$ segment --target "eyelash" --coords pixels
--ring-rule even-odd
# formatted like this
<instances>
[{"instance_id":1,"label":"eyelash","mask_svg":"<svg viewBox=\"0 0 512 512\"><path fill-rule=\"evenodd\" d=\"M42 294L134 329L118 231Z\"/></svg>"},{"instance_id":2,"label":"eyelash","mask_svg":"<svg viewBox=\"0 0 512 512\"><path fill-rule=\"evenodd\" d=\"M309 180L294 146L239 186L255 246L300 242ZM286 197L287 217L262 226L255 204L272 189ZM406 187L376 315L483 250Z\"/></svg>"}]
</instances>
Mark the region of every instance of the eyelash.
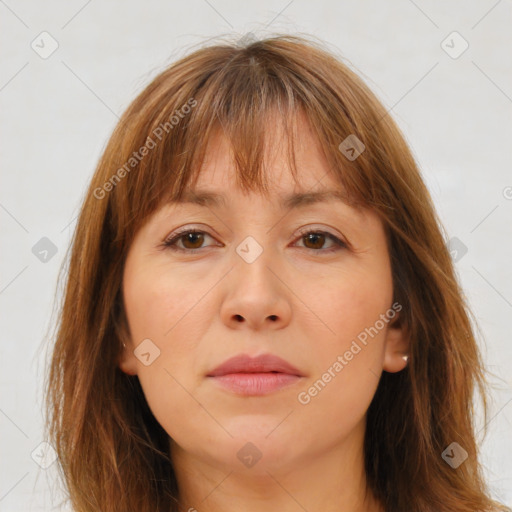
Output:
<instances>
[{"instance_id":1,"label":"eyelash","mask_svg":"<svg viewBox=\"0 0 512 512\"><path fill-rule=\"evenodd\" d=\"M178 252L187 253L198 253L202 248L195 249L181 248L176 245L176 242L180 240L185 235L193 233L205 234L213 238L213 237L206 232L195 228L189 228L176 233L171 238L166 240L162 243L163 249L167 249ZM328 249L316 249L304 248L310 251L324 253L331 253L342 249L347 248L347 244L331 233L322 230L314 229L307 230L300 231L300 239L310 234L318 234L325 235L335 243L335 246Z\"/></svg>"}]
</instances>

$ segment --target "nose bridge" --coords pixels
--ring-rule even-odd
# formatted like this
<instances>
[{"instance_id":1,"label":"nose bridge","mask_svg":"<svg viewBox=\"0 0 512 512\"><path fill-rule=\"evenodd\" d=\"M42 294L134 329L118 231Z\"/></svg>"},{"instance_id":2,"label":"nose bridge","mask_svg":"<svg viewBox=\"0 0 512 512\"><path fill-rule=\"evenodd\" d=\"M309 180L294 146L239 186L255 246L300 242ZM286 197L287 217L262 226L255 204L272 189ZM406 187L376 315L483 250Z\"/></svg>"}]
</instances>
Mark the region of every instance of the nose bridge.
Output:
<instances>
[{"instance_id":1,"label":"nose bridge","mask_svg":"<svg viewBox=\"0 0 512 512\"><path fill-rule=\"evenodd\" d=\"M257 263L257 268L265 268L265 265L272 265L271 261L275 256L276 253L274 244L277 231L275 227L276 220L273 214L272 205L263 198L255 194L247 197L244 204L239 206L244 208L244 216L238 216L233 219L236 233L243 237L235 246L235 252L237 257L247 266L251 266Z\"/></svg>"},{"instance_id":2,"label":"nose bridge","mask_svg":"<svg viewBox=\"0 0 512 512\"><path fill-rule=\"evenodd\" d=\"M233 255L234 268L229 274L229 280L228 289L222 304L222 316L225 323L235 328L245 321L251 328L258 329L265 325L271 325L275 328L281 328L289 323L291 312L291 306L286 295L286 288L278 277L279 269L279 264L276 260L277 251L268 242L266 247L250 234L236 246ZM268 236L265 240L269 240Z\"/></svg>"},{"instance_id":3,"label":"nose bridge","mask_svg":"<svg viewBox=\"0 0 512 512\"><path fill-rule=\"evenodd\" d=\"M246 286L252 286L265 283L267 285L272 284L276 279L275 274L276 270L270 270L279 265L276 259L277 252L270 242L270 238L263 231L260 236L247 235L235 248L235 264L239 269L238 273L238 278L245 282Z\"/></svg>"}]
</instances>

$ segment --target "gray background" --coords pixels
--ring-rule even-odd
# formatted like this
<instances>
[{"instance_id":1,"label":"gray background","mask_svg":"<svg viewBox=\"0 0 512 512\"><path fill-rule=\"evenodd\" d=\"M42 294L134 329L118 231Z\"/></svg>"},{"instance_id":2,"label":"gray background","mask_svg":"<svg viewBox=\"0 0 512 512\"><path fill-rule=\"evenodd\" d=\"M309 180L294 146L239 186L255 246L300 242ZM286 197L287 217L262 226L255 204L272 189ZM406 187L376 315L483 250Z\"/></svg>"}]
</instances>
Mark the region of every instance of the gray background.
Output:
<instances>
[{"instance_id":1,"label":"gray background","mask_svg":"<svg viewBox=\"0 0 512 512\"><path fill-rule=\"evenodd\" d=\"M488 437L482 442L482 461L494 496L512 506L512 347L509 322L512 312L512 209L511 138L512 112L511 0L467 2L396 1L271 1L193 0L186 2L72 0L57 2L0 0L1 77L0 81L2 182L0 190L0 219L3 238L0 281L1 324L0 373L0 511L62 510L55 463L44 470L34 460L50 460L41 456L42 428L42 386L48 342L43 338L50 325L58 269L62 264L85 190L100 155L119 116L139 91L161 70L195 44L220 34L253 32L259 36L280 32L313 34L325 40L359 73L391 112L411 145L450 238L458 238L457 272L481 329L485 364L494 375ZM49 239L58 252L41 253L48 243L41 238ZM48 57L53 39L59 47ZM484 426L481 415L477 412L478 429ZM459 55L466 40L470 47ZM52 36L39 36L45 30Z\"/></svg>"}]
</instances>

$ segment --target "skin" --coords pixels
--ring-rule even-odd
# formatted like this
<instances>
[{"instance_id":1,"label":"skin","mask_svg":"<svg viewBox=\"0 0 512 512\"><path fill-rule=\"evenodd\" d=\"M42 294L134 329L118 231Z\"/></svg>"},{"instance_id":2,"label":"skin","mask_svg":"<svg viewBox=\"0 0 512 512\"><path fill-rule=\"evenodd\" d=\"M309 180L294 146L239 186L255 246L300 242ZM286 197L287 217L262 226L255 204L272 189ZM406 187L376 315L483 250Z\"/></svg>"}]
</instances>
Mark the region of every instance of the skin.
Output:
<instances>
[{"instance_id":1,"label":"skin","mask_svg":"<svg viewBox=\"0 0 512 512\"><path fill-rule=\"evenodd\" d=\"M227 207L170 204L157 211L139 231L128 253L123 278L123 294L130 334L118 366L129 375L137 375L154 416L171 437L171 455L178 482L182 509L204 511L321 511L368 512L384 510L366 490L363 453L366 412L373 397L382 371L397 372L405 368L408 343L404 332L390 320L359 352L306 404L299 403L298 394L307 390L349 349L353 340L392 307L392 275L384 228L376 214L368 210L359 211L341 202L323 202L287 212L280 208L280 196L293 192L341 188L328 171L328 164L306 120L299 118L296 154L301 187L296 185L287 164L286 145L280 144L266 156L273 183L271 200L256 193L245 194L235 186L235 170L227 140L220 131L211 141L196 188L226 193ZM264 396L250 397L237 395L214 384L205 375L228 358L241 353L253 355L274 353L301 370L304 376L297 383ZM197 250L193 255L162 248L162 243L181 227L194 227L206 233L201 241L182 238L178 246ZM311 243L298 230L305 227L329 232L351 245L326 254L325 250L337 246L330 238ZM248 236L252 236L264 250L252 264L241 258L235 248ZM148 337L161 352L147 367L133 352ZM256 446L262 458L250 468L243 465L236 454L248 441ZM277 125L271 139L283 134Z\"/></svg>"}]
</instances>

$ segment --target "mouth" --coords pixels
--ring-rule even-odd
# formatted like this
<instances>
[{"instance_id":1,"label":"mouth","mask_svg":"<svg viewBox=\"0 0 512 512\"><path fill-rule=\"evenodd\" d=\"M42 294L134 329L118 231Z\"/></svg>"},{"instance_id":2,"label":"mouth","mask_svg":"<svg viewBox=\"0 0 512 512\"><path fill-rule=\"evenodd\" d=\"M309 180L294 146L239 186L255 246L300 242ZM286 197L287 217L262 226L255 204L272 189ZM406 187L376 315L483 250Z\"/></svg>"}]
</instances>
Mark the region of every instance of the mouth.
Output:
<instances>
[{"instance_id":1,"label":"mouth","mask_svg":"<svg viewBox=\"0 0 512 512\"><path fill-rule=\"evenodd\" d=\"M298 382L304 377L301 371L283 359L277 356L266 354L253 358L246 354L242 354L229 359L207 374L207 378L219 385L223 388L238 395L253 396L263 395L271 393Z\"/></svg>"}]
</instances>

